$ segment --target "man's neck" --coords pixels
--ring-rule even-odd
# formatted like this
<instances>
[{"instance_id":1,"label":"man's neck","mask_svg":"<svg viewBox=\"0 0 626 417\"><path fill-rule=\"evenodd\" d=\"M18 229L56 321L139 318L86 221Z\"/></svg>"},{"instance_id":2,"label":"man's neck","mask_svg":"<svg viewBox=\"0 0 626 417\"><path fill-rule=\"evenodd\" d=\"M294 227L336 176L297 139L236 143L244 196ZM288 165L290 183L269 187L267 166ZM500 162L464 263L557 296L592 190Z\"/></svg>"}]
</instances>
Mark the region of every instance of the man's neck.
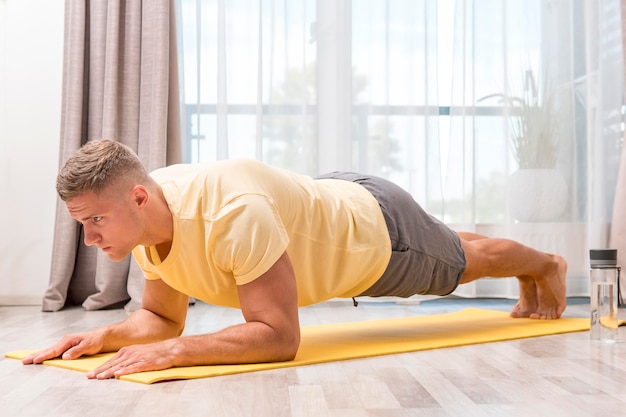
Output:
<instances>
[{"instance_id":1,"label":"man's neck","mask_svg":"<svg viewBox=\"0 0 626 417\"><path fill-rule=\"evenodd\" d=\"M173 217L170 211L169 206L160 186L152 194L152 200L147 212L146 211L148 225L150 232L149 241L149 245L155 245L162 260L169 252L173 238Z\"/></svg>"}]
</instances>

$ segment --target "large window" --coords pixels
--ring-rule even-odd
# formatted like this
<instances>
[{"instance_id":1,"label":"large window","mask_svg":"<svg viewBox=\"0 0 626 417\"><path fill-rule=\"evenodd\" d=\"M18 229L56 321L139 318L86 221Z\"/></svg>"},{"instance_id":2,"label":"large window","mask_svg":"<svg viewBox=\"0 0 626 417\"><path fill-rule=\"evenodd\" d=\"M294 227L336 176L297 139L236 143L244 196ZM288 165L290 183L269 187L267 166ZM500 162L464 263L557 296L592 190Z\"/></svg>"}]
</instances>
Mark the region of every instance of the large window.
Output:
<instances>
[{"instance_id":1,"label":"large window","mask_svg":"<svg viewBox=\"0 0 626 417\"><path fill-rule=\"evenodd\" d=\"M244 156L311 175L334 169L356 170L386 177L408 189L431 213L452 224L504 223L519 220L512 214L510 178L522 162L516 160L513 140L522 121L528 131L528 108L520 105L520 98L537 108L531 119L549 119L550 125L539 130L555 129L559 138L555 145L544 139L526 160L553 152L553 163L543 168L554 168L564 183L566 198L563 209L549 221L566 222L584 221L589 214L590 182L587 171L594 154L618 155L621 98L603 90L602 108L589 109L589 98L603 88L596 79L611 69L611 30L611 16L619 2L609 2L597 10L582 1L426 0L380 0L358 1L334 0L179 0L185 158L192 163ZM588 47L594 31L601 34L595 50ZM588 122L597 116L605 119L601 130ZM615 171L617 159L606 161L607 171ZM599 27L594 26L593 13L601 14ZM612 197L609 193L602 197L607 203Z\"/></svg>"}]
</instances>

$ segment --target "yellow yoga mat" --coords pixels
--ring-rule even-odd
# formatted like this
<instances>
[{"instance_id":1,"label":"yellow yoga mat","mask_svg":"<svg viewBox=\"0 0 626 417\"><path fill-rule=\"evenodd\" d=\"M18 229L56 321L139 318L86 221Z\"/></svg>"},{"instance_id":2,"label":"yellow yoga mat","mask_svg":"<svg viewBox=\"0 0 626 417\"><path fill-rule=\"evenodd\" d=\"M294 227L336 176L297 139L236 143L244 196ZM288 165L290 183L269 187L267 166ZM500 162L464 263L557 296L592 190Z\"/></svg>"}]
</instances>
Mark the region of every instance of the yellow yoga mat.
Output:
<instances>
[{"instance_id":1,"label":"yellow yoga mat","mask_svg":"<svg viewBox=\"0 0 626 417\"><path fill-rule=\"evenodd\" d=\"M436 315L310 326L303 326L301 344L295 360L287 362L237 365L223 365L184 367L126 375L119 379L149 384L168 380L200 378L255 371L390 354L507 340L589 330L590 320L581 318L565 318L554 320L513 319L505 312L469 308L453 313ZM72 360L57 359L45 361L44 364L85 372L95 369L114 354L110 353ZM20 359L34 351L10 351L5 357Z\"/></svg>"}]
</instances>

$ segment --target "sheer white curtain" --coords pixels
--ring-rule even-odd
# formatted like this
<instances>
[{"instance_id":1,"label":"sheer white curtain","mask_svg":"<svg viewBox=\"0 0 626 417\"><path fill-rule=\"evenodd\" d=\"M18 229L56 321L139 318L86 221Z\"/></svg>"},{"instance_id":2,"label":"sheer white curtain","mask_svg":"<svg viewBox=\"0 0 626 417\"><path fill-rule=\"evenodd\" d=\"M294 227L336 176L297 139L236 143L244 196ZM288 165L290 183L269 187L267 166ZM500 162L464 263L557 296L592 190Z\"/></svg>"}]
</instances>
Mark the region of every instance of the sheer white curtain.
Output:
<instances>
[{"instance_id":1,"label":"sheer white curtain","mask_svg":"<svg viewBox=\"0 0 626 417\"><path fill-rule=\"evenodd\" d=\"M178 0L184 151L187 162L248 157L310 175L336 170L357 170L389 178L410 191L426 210L456 229L513 238L543 250L564 254L570 263L568 277L569 295L587 294L587 249L606 246L621 141L622 63L619 1L532 0L528 1L486 0L368 0ZM519 192L513 188L510 176L539 153L544 168L555 172L562 190L539 191L537 180ZM539 140L524 162L518 161L511 148L520 124L533 131L527 112L530 108L532 118L552 121L538 130L554 133ZM513 280L486 280L458 291L458 295L517 297L517 283ZM538 200L538 213L525 205ZM529 218L520 213L520 209L533 213Z\"/></svg>"}]
</instances>

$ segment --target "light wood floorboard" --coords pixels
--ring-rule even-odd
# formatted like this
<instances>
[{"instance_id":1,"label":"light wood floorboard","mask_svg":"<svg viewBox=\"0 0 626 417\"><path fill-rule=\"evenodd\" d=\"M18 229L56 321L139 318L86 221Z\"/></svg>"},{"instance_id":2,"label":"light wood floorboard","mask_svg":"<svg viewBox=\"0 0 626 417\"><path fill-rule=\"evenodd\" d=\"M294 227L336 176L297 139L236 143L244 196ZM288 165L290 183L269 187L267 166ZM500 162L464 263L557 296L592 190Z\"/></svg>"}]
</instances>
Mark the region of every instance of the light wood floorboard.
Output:
<instances>
[{"instance_id":1,"label":"light wood floorboard","mask_svg":"<svg viewBox=\"0 0 626 417\"><path fill-rule=\"evenodd\" d=\"M590 343L588 332L576 333L386 356L220 377L146 385L118 380L90 381L82 373L45 366L22 366L19 361L0 358L0 416L86 416L199 416L310 417L507 416L626 416L626 327L620 331L621 342L611 346ZM55 313L42 313L37 306L21 307L0 307L0 352L47 347L66 333L82 331L123 319L127 314L122 310L87 312L78 306ZM515 302L508 300L477 300L443 299L413 304L398 305L390 302L362 302L354 309L351 300L330 302L300 309L302 325L434 314L455 311L470 306L508 311ZM239 311L199 303L190 308L186 335L214 331L242 320ZM569 317L587 317L589 308L587 299L572 299L565 315ZM625 318L625 311L620 309L620 317Z\"/></svg>"}]
</instances>

